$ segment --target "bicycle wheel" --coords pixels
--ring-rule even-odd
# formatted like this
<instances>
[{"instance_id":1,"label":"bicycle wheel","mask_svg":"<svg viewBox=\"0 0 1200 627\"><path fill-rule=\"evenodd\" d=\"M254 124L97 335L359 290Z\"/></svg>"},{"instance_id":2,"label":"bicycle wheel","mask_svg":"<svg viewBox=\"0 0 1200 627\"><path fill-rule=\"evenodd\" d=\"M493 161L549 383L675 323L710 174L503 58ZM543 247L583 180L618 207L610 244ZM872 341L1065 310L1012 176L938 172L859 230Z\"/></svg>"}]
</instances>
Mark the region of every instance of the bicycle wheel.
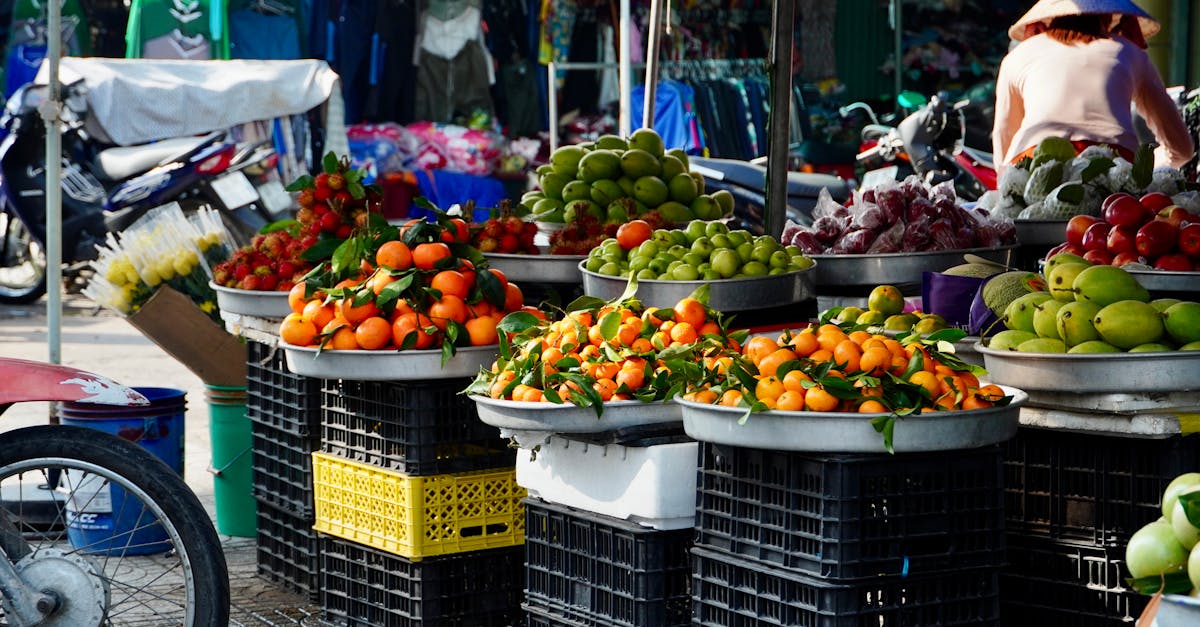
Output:
<instances>
[{"instance_id":1,"label":"bicycle wheel","mask_svg":"<svg viewBox=\"0 0 1200 627\"><path fill-rule=\"evenodd\" d=\"M13 430L0 436L0 515L13 524L0 520L0 543L24 580L41 590L51 590L58 605L46 624L68 626L169 625L225 627L229 614L229 583L224 555L212 522L196 496L172 469L144 449L113 435L84 428L46 425ZM0 625L7 625L13 610L4 599Z\"/></svg>"}]
</instances>

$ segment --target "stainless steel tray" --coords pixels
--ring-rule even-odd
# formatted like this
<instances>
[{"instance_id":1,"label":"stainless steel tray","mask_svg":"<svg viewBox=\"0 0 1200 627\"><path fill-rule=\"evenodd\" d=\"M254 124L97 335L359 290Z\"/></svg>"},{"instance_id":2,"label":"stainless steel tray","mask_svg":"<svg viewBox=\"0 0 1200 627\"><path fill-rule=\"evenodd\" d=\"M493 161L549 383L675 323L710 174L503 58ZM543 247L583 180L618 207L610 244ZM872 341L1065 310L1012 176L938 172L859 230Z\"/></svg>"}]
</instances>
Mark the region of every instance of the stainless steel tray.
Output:
<instances>
[{"instance_id":1,"label":"stainless steel tray","mask_svg":"<svg viewBox=\"0 0 1200 627\"><path fill-rule=\"evenodd\" d=\"M1200 271L1168 271L1146 270L1134 270L1127 268L1125 269L1145 288L1150 291L1189 292L1197 293L1200 298Z\"/></svg>"},{"instance_id":2,"label":"stainless steel tray","mask_svg":"<svg viewBox=\"0 0 1200 627\"><path fill-rule=\"evenodd\" d=\"M1151 627L1190 627L1200 624L1200 599L1178 594L1163 595L1161 603Z\"/></svg>"},{"instance_id":3,"label":"stainless steel tray","mask_svg":"<svg viewBox=\"0 0 1200 627\"><path fill-rule=\"evenodd\" d=\"M696 440L736 446L777 450L840 453L886 453L883 438L870 423L871 415L848 412L769 411L752 414L742 425L739 421L746 409L697 403L677 398L676 402L682 406L685 432ZM975 410L945 411L911 415L896 419L893 437L893 448L896 453L963 449L975 448L1008 440L1017 434L1020 408L1029 397L1022 391L1002 386L1006 394L1015 397L1008 406Z\"/></svg>"},{"instance_id":4,"label":"stainless steel tray","mask_svg":"<svg viewBox=\"0 0 1200 627\"><path fill-rule=\"evenodd\" d=\"M250 316L280 320L292 312L288 300L288 292L272 291L255 291L229 288L210 282L209 284L217 294L217 304L220 311Z\"/></svg>"},{"instance_id":5,"label":"stainless steel tray","mask_svg":"<svg viewBox=\"0 0 1200 627\"><path fill-rule=\"evenodd\" d=\"M508 279L518 282L541 283L581 283L580 263L586 260L586 255L552 255L548 254L532 255L501 253L485 253L484 257L488 260L490 267L501 270Z\"/></svg>"},{"instance_id":6,"label":"stainless steel tray","mask_svg":"<svg viewBox=\"0 0 1200 627\"><path fill-rule=\"evenodd\" d=\"M647 307L671 308L679 301L689 296L699 287L706 284L710 286L708 306L722 312L755 310L798 303L815 297L814 277L818 265L788 273L749 278L706 281L639 280L636 295L639 301ZM581 261L579 268L583 276L584 293L607 301L620 297L625 291L628 282L627 278L602 275L586 270Z\"/></svg>"},{"instance_id":7,"label":"stainless steel tray","mask_svg":"<svg viewBox=\"0 0 1200 627\"><path fill-rule=\"evenodd\" d=\"M454 356L443 367L441 363L442 355L440 350L320 350L309 347L298 347L281 343L289 369L296 374L317 378L358 380L405 381L473 377L483 368L489 367L499 356L499 345L459 348Z\"/></svg>"},{"instance_id":8,"label":"stainless steel tray","mask_svg":"<svg viewBox=\"0 0 1200 627\"><path fill-rule=\"evenodd\" d=\"M963 263L964 254L972 254L1011 266L1010 258L1017 245L1008 245L996 248L978 248L928 252L845 255L820 254L811 256L815 261L817 287L824 286L846 287L851 286L875 286L885 284L921 284L923 271L939 272L949 267Z\"/></svg>"},{"instance_id":9,"label":"stainless steel tray","mask_svg":"<svg viewBox=\"0 0 1200 627\"><path fill-rule=\"evenodd\" d=\"M1018 242L1023 245L1059 244L1066 241L1066 228L1067 220L1013 220Z\"/></svg>"},{"instance_id":10,"label":"stainless steel tray","mask_svg":"<svg viewBox=\"0 0 1200 627\"><path fill-rule=\"evenodd\" d=\"M1200 391L1128 393L1103 393L1079 394L1062 391L1051 391L1029 390L1029 406L1046 408L1085 412L1097 412L1119 414L1157 413L1180 411L1200 414Z\"/></svg>"},{"instance_id":11,"label":"stainless steel tray","mask_svg":"<svg viewBox=\"0 0 1200 627\"><path fill-rule=\"evenodd\" d=\"M1054 354L994 350L978 344L975 349L984 355L984 366L988 372L987 379L997 384L1014 386L1030 392L1043 391L1094 394L1169 392L1182 392L1200 390L1200 351L1173 351L1149 353Z\"/></svg>"},{"instance_id":12,"label":"stainless steel tray","mask_svg":"<svg viewBox=\"0 0 1200 627\"><path fill-rule=\"evenodd\" d=\"M617 401L605 403L599 418L592 407L579 407L571 403L525 402L493 399L483 395L471 395L470 398L476 402L479 419L486 424L507 430L555 433L593 433L643 425L681 422L682 418L681 408L672 402L648 403L637 401Z\"/></svg>"}]
</instances>

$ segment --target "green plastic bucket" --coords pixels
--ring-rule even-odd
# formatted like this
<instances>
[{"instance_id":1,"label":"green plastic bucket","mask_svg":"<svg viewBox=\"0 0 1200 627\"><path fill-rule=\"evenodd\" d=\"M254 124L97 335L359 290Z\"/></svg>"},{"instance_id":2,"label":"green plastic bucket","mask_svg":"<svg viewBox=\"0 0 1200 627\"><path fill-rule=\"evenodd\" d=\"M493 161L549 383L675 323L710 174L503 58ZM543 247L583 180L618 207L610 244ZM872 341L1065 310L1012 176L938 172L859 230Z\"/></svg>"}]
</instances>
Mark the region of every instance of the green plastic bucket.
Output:
<instances>
[{"instance_id":1,"label":"green plastic bucket","mask_svg":"<svg viewBox=\"0 0 1200 627\"><path fill-rule=\"evenodd\" d=\"M256 537L256 501L253 495L252 470L252 450L253 446L251 422L246 414L246 387L207 385L206 396L209 408L212 461L209 471L213 474L217 530L226 536Z\"/></svg>"}]
</instances>

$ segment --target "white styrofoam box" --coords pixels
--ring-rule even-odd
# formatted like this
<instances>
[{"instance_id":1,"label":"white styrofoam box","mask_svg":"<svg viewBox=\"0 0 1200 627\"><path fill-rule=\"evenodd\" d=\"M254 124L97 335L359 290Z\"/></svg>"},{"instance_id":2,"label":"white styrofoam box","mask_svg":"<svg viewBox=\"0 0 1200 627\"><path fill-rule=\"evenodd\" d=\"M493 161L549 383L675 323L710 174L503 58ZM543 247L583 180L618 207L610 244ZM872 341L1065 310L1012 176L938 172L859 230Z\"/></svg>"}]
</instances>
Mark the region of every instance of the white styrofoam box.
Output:
<instances>
[{"instance_id":1,"label":"white styrofoam box","mask_svg":"<svg viewBox=\"0 0 1200 627\"><path fill-rule=\"evenodd\" d=\"M522 448L517 451L516 474L517 483L528 490L529 494L550 502L630 521L656 529L665 530L686 528L694 525L698 445L695 441L635 447L612 444L595 444L554 435L549 437L536 451Z\"/></svg>"}]
</instances>

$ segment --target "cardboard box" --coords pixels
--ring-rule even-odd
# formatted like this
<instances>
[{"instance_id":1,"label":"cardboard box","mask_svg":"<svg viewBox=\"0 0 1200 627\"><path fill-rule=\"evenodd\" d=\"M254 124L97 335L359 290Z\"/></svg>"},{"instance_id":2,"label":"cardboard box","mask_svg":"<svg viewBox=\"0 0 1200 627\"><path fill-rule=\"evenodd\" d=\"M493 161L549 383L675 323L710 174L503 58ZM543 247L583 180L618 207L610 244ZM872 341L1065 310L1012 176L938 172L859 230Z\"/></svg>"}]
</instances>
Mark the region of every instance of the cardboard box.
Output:
<instances>
[{"instance_id":1,"label":"cardboard box","mask_svg":"<svg viewBox=\"0 0 1200 627\"><path fill-rule=\"evenodd\" d=\"M224 386L246 386L247 350L243 340L230 334L220 325L215 322L185 295L164 284L138 311L127 318L130 323L152 341L198 376L205 384Z\"/></svg>"}]
</instances>

